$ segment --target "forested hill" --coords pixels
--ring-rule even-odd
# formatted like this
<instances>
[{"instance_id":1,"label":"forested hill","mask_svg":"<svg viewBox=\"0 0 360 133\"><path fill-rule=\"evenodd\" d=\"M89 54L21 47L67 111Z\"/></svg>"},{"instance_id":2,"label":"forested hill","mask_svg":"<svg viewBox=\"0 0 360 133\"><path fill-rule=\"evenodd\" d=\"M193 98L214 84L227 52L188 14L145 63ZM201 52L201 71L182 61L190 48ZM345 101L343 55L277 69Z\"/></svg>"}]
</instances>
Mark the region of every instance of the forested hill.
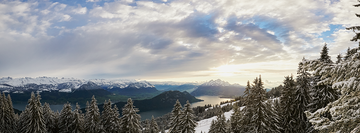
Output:
<instances>
[{"instance_id":1,"label":"forested hill","mask_svg":"<svg viewBox=\"0 0 360 133\"><path fill-rule=\"evenodd\" d=\"M134 106L140 110L142 112L151 110L169 108L173 108L175 102L179 99L180 103L185 104L188 100L190 103L202 101L203 100L198 99L191 95L187 92L173 91L166 91L153 98L149 99L141 100L134 100ZM122 108L128 102L118 102L114 104L119 108ZM103 109L103 104L98 105L101 112ZM85 111L85 109L81 109L84 111Z\"/></svg>"}]
</instances>

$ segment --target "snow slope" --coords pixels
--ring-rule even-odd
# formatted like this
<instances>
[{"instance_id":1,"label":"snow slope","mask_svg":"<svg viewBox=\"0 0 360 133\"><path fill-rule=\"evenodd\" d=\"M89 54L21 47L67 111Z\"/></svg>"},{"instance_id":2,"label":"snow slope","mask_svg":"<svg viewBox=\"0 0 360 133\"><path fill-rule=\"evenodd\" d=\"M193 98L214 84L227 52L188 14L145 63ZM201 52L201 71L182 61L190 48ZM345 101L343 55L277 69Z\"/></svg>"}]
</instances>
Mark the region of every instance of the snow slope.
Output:
<instances>
[{"instance_id":1,"label":"snow slope","mask_svg":"<svg viewBox=\"0 0 360 133\"><path fill-rule=\"evenodd\" d=\"M216 79L218 80L211 80L200 85L203 86L241 86L238 84L230 84L229 82L220 80L221 79Z\"/></svg>"},{"instance_id":2,"label":"snow slope","mask_svg":"<svg viewBox=\"0 0 360 133\"><path fill-rule=\"evenodd\" d=\"M207 133L209 131L211 124L212 120L216 120L217 118L217 116L213 116L213 117L199 121L198 120L197 125L195 129L195 133L202 133L200 132ZM225 112L224 115L227 121L228 120L229 120L232 114L233 114L233 110L228 111L230 112ZM241 110L245 107L244 106L239 108L241 109L239 110Z\"/></svg>"}]
</instances>

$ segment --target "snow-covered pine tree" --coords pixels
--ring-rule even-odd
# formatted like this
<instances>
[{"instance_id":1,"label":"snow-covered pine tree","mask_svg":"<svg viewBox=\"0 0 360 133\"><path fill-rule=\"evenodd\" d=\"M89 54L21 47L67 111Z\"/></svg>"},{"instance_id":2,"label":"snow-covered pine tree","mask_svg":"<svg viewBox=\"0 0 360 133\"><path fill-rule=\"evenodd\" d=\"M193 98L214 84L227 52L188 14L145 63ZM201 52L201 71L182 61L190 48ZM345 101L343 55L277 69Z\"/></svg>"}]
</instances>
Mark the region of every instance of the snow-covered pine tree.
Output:
<instances>
[{"instance_id":1,"label":"snow-covered pine tree","mask_svg":"<svg viewBox=\"0 0 360 133\"><path fill-rule=\"evenodd\" d=\"M322 49L320 55L321 53L319 61L320 59L321 62L328 63L333 63L330 56L328 54L328 50L329 50L326 43L325 44Z\"/></svg>"},{"instance_id":2,"label":"snow-covered pine tree","mask_svg":"<svg viewBox=\"0 0 360 133\"><path fill-rule=\"evenodd\" d=\"M216 128L216 121L213 119L211 122L210 128L208 132L209 133L217 133L216 130L215 126ZM234 131L234 133L235 133L235 132Z\"/></svg>"},{"instance_id":3,"label":"snow-covered pine tree","mask_svg":"<svg viewBox=\"0 0 360 133\"><path fill-rule=\"evenodd\" d=\"M23 121L23 129L20 131L23 133L45 133L47 132L45 123L42 111L42 107L40 101L40 96L38 93L36 97L35 98L35 94L32 91L31 96L30 100L29 98L28 104L23 113L25 113L26 117L22 117L26 120Z\"/></svg>"},{"instance_id":4,"label":"snow-covered pine tree","mask_svg":"<svg viewBox=\"0 0 360 133\"><path fill-rule=\"evenodd\" d=\"M279 132L283 131L283 130L281 126L281 115L283 114L280 114L281 110L281 106L278 98L274 98L276 99L270 99L265 102L266 106L266 107L269 111L269 114L268 114L270 117L269 123L271 123L269 128L270 128L272 132L277 133L281 133Z\"/></svg>"},{"instance_id":5,"label":"snow-covered pine tree","mask_svg":"<svg viewBox=\"0 0 360 133\"><path fill-rule=\"evenodd\" d=\"M182 113L182 107L180 102L178 101L180 100L177 100L171 113L171 117L170 119L171 121L169 125L170 126L169 131L169 133L178 133L180 129L178 128L179 126L180 120Z\"/></svg>"},{"instance_id":6,"label":"snow-covered pine tree","mask_svg":"<svg viewBox=\"0 0 360 133\"><path fill-rule=\"evenodd\" d=\"M195 117L193 113L193 111L191 107L191 105L188 100L187 102L184 106L180 120L180 124L178 125L181 133L194 133L195 131L196 123L194 119L195 119Z\"/></svg>"},{"instance_id":7,"label":"snow-covered pine tree","mask_svg":"<svg viewBox=\"0 0 360 133\"><path fill-rule=\"evenodd\" d=\"M150 122L147 118L145 121L145 126L142 133L150 133L151 125L150 127Z\"/></svg>"},{"instance_id":8,"label":"snow-covered pine tree","mask_svg":"<svg viewBox=\"0 0 360 133\"><path fill-rule=\"evenodd\" d=\"M64 104L63 108L60 113L59 123L60 133L67 133L72 131L70 125L74 119L73 120L72 108L70 104L71 103L68 103Z\"/></svg>"},{"instance_id":9,"label":"snow-covered pine tree","mask_svg":"<svg viewBox=\"0 0 360 133\"><path fill-rule=\"evenodd\" d=\"M140 118L141 118L139 114L136 113L139 111L139 110L133 106L133 102L131 98L129 98L126 105L122 108L122 114L123 116L121 118L121 131L125 133L140 133L142 130L142 128L140 124Z\"/></svg>"},{"instance_id":10,"label":"snow-covered pine tree","mask_svg":"<svg viewBox=\"0 0 360 133\"><path fill-rule=\"evenodd\" d=\"M154 117L153 115L150 123L150 128L151 126L150 131L150 133L159 133L160 131L160 130L157 123L154 118Z\"/></svg>"},{"instance_id":11,"label":"snow-covered pine tree","mask_svg":"<svg viewBox=\"0 0 360 133\"><path fill-rule=\"evenodd\" d=\"M252 118L253 114L253 101L252 101L254 97L253 88L251 86L249 81L248 80L244 96L244 103L245 107L243 109L240 113L240 117L241 115L238 125L239 125L238 129L240 129L240 132L250 132L251 123L250 122Z\"/></svg>"},{"instance_id":12,"label":"snow-covered pine tree","mask_svg":"<svg viewBox=\"0 0 360 133\"><path fill-rule=\"evenodd\" d=\"M327 76L320 81L326 83L331 84L334 89L338 89L341 93L339 99L328 104L324 107L320 109L313 113L309 112L305 112L309 120L319 132L323 133L324 132L355 132L359 126L360 118L360 72L360 48L354 48L350 50L348 50L347 59L340 63L332 65L324 64L319 63L317 60L310 60L304 61L309 70L318 70L317 72L322 75ZM356 34L351 41L357 41L360 37L360 33L356 33L355 30L359 30L360 26L355 26L347 28L349 30L353 30ZM359 7L360 4L358 4L354 7ZM359 18L359 13L355 15Z\"/></svg>"},{"instance_id":13,"label":"snow-covered pine tree","mask_svg":"<svg viewBox=\"0 0 360 133\"><path fill-rule=\"evenodd\" d=\"M46 128L49 133L53 133L58 132L54 130L54 126L56 125L58 125L54 123L55 119L54 121L55 117L54 119L54 113L51 109L49 104L45 102L43 106L43 114L46 127Z\"/></svg>"},{"instance_id":14,"label":"snow-covered pine tree","mask_svg":"<svg viewBox=\"0 0 360 133\"><path fill-rule=\"evenodd\" d=\"M84 131L84 117L81 111L81 109L79 105L78 104L77 102L76 105L75 109L72 113L73 117L72 115L73 120L70 124L70 129L72 133L83 133Z\"/></svg>"},{"instance_id":15,"label":"snow-covered pine tree","mask_svg":"<svg viewBox=\"0 0 360 133\"><path fill-rule=\"evenodd\" d=\"M294 116L293 113L295 107L293 101L295 98L293 94L294 94L296 85L292 75L290 76L286 76L284 82L284 86L281 97L280 96L281 110L281 115L282 121L281 126L283 130L282 132L289 133L297 132L295 129L296 125L296 121Z\"/></svg>"},{"instance_id":16,"label":"snow-covered pine tree","mask_svg":"<svg viewBox=\"0 0 360 133\"><path fill-rule=\"evenodd\" d=\"M270 124L271 119L269 115L271 115L271 108L266 108L265 101L266 101L266 97L264 88L263 83L261 79L261 77L260 75L258 79L257 77L254 81L252 92L251 92L254 97L253 101L252 106L254 112L252 118L250 122L252 131L257 133L268 132L272 132L274 131L270 128L271 122Z\"/></svg>"},{"instance_id":17,"label":"snow-covered pine tree","mask_svg":"<svg viewBox=\"0 0 360 133\"><path fill-rule=\"evenodd\" d=\"M293 99L294 108L293 109L293 113L292 113L294 117L296 122L295 127L294 127L297 132L302 133L309 131L309 129L313 129L311 127L311 122L310 124L304 112L306 111L308 106L311 99L309 94L309 90L312 88L311 83L311 75L306 70L302 68L303 64L304 63L300 62L298 68L297 74L298 74L296 81L296 86L293 94L295 99Z\"/></svg>"},{"instance_id":18,"label":"snow-covered pine tree","mask_svg":"<svg viewBox=\"0 0 360 133\"><path fill-rule=\"evenodd\" d=\"M114 109L111 108L112 103L111 102L109 98L108 103L106 100L104 103L103 109L104 109L101 116L101 125L103 125L105 133L106 132L111 133L115 133L120 132L120 128L119 123L120 123L119 119L119 115L118 110L115 104Z\"/></svg>"},{"instance_id":19,"label":"snow-covered pine tree","mask_svg":"<svg viewBox=\"0 0 360 133\"><path fill-rule=\"evenodd\" d=\"M348 59L350 56L350 47L348 47L346 55L345 55L343 60L348 60Z\"/></svg>"},{"instance_id":20,"label":"snow-covered pine tree","mask_svg":"<svg viewBox=\"0 0 360 133\"><path fill-rule=\"evenodd\" d=\"M85 118L84 129L86 133L99 133L101 129L100 120L100 114L99 109L97 105L97 101L94 96L93 96L90 104L87 103Z\"/></svg>"},{"instance_id":21,"label":"snow-covered pine tree","mask_svg":"<svg viewBox=\"0 0 360 133\"><path fill-rule=\"evenodd\" d=\"M104 126L103 127L106 133L107 132L111 132L112 130L113 124L112 126L113 120L115 118L112 118L113 114L112 116L113 111L111 107L111 103L110 99L107 103L106 99L103 105L103 110L101 116L101 120L100 124Z\"/></svg>"},{"instance_id":22,"label":"snow-covered pine tree","mask_svg":"<svg viewBox=\"0 0 360 133\"><path fill-rule=\"evenodd\" d=\"M6 131L2 133L14 133L18 132L16 130L17 122L15 116L14 110L12 105L12 101L10 95L11 94L8 94L6 102L7 102L6 109L5 107L5 111L6 117L5 115L5 120L6 126L5 124ZM5 96L4 94L3 96Z\"/></svg>"},{"instance_id":23,"label":"snow-covered pine tree","mask_svg":"<svg viewBox=\"0 0 360 133\"><path fill-rule=\"evenodd\" d=\"M320 108L325 107L328 103L336 100L339 96L338 92L331 87L331 86L332 85L327 82L323 82L322 80L326 79L331 78L332 75L327 75L322 73L325 72L320 69L314 69L313 76L312 86L313 86L310 90L311 101L308 106L310 111L313 112ZM319 60L315 60L312 63L313 66L323 66L321 65L329 66L328 68L332 67L333 65L332 61L330 60L330 56L326 55L328 54L328 49L325 43L325 45L321 51Z\"/></svg>"},{"instance_id":24,"label":"snow-covered pine tree","mask_svg":"<svg viewBox=\"0 0 360 133\"><path fill-rule=\"evenodd\" d=\"M342 55L340 54L338 54L336 64L340 63L341 61L342 63Z\"/></svg>"},{"instance_id":25,"label":"snow-covered pine tree","mask_svg":"<svg viewBox=\"0 0 360 133\"><path fill-rule=\"evenodd\" d=\"M120 122L121 124L121 118L120 120L119 115L120 115L118 109L116 105L115 104L112 110L113 111L112 115L112 118L114 118L112 125L113 123L113 132L111 133L120 133L121 131L121 127Z\"/></svg>"},{"instance_id":26,"label":"snow-covered pine tree","mask_svg":"<svg viewBox=\"0 0 360 133\"><path fill-rule=\"evenodd\" d=\"M217 116L217 118L215 122L214 132L215 131L217 133L226 133L227 129L226 128L226 120L223 112L221 111Z\"/></svg>"},{"instance_id":27,"label":"snow-covered pine tree","mask_svg":"<svg viewBox=\"0 0 360 133\"><path fill-rule=\"evenodd\" d=\"M6 129L6 123L5 118L6 114L5 109L7 108L6 106L7 104L6 99L3 95L2 97L2 93L0 93L0 131L5 131Z\"/></svg>"},{"instance_id":28,"label":"snow-covered pine tree","mask_svg":"<svg viewBox=\"0 0 360 133\"><path fill-rule=\"evenodd\" d=\"M231 130L235 133L240 133L241 129L239 128L241 127L240 122L241 116L242 118L239 107L238 108L237 104L234 104L233 107L233 112L234 112L231 116L230 121L231 119Z\"/></svg>"}]
</instances>

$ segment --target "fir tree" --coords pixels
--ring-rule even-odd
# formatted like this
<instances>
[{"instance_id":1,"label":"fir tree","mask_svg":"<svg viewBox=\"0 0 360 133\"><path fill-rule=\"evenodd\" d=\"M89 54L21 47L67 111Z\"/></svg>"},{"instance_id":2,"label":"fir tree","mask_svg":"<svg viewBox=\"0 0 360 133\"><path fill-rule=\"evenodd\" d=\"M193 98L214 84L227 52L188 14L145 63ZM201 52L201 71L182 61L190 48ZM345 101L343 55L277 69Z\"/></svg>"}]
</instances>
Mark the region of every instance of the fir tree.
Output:
<instances>
[{"instance_id":1,"label":"fir tree","mask_svg":"<svg viewBox=\"0 0 360 133\"><path fill-rule=\"evenodd\" d=\"M179 126L178 124L180 131L181 129L181 133L194 133L195 131L196 123L194 119L195 117L193 113L193 111L191 107L191 105L188 100L187 102L184 106L183 112L181 116Z\"/></svg>"},{"instance_id":2,"label":"fir tree","mask_svg":"<svg viewBox=\"0 0 360 133\"><path fill-rule=\"evenodd\" d=\"M217 133L216 130L217 132L216 128L216 124L217 124L215 120L213 119L211 123L210 128L208 133Z\"/></svg>"},{"instance_id":3,"label":"fir tree","mask_svg":"<svg viewBox=\"0 0 360 133\"><path fill-rule=\"evenodd\" d=\"M6 129L8 133L14 133L18 132L16 130L17 122L13 107L12 102L10 95L11 94L8 94L7 99L7 103L6 107L7 107L5 112L7 112L4 114L7 114L5 118L7 125L6 124ZM5 131L4 133L6 133Z\"/></svg>"},{"instance_id":4,"label":"fir tree","mask_svg":"<svg viewBox=\"0 0 360 133\"><path fill-rule=\"evenodd\" d=\"M253 103L252 101L254 97L254 93L252 93L253 91L249 81L248 80L244 96L244 103L245 107L243 109L241 113L240 111L240 117L241 115L238 125L239 125L238 129L240 129L240 132L250 132L251 124L250 122L252 118L253 114Z\"/></svg>"},{"instance_id":5,"label":"fir tree","mask_svg":"<svg viewBox=\"0 0 360 133\"><path fill-rule=\"evenodd\" d=\"M311 124L308 121L306 116L304 112L306 111L308 106L311 99L310 98L309 91L312 87L311 84L311 80L310 73L309 73L302 68L303 65L302 62L300 62L297 74L298 74L297 79L297 85L294 92L294 98L295 98L293 102L294 104L293 113L294 117L296 120L295 130L300 133L304 133L309 129L311 128Z\"/></svg>"},{"instance_id":6,"label":"fir tree","mask_svg":"<svg viewBox=\"0 0 360 133\"><path fill-rule=\"evenodd\" d=\"M179 128L180 119L182 114L182 107L179 101L180 100L177 100L171 113L171 121L169 125L170 126L169 131L169 133L175 133L179 132L180 129Z\"/></svg>"},{"instance_id":7,"label":"fir tree","mask_svg":"<svg viewBox=\"0 0 360 133\"><path fill-rule=\"evenodd\" d=\"M234 104L233 107L233 111L234 113L232 114L230 120L231 118L231 128L234 133L240 133L241 129L240 127L241 127L240 123L241 115L239 107L238 108L237 104Z\"/></svg>"},{"instance_id":8,"label":"fir tree","mask_svg":"<svg viewBox=\"0 0 360 133\"><path fill-rule=\"evenodd\" d=\"M219 115L218 115L216 120L214 129L216 133L226 133L227 129L226 128L226 120L224 115L223 112L220 112Z\"/></svg>"},{"instance_id":9,"label":"fir tree","mask_svg":"<svg viewBox=\"0 0 360 133\"><path fill-rule=\"evenodd\" d=\"M59 123L60 133L67 133L72 131L71 126L70 126L73 120L72 108L70 104L69 103L65 103L67 104L64 104L63 108L60 113Z\"/></svg>"},{"instance_id":10,"label":"fir tree","mask_svg":"<svg viewBox=\"0 0 360 133\"><path fill-rule=\"evenodd\" d=\"M337 132L346 133L356 131L359 125L360 117L360 112L357 110L360 110L360 88L359 90L360 82L360 73L359 75L360 67L359 68L360 60L360 52L359 48L349 49L344 61L335 65L329 64L324 64L316 60L310 60L304 61L305 65L307 69L313 72L326 76L319 81L332 85L333 88L339 90L341 93L340 97L336 100L328 104L324 107L313 112L305 112L309 120L314 126L315 129L322 133L329 132ZM360 38L360 34L355 32L355 30L359 30L360 25L347 28L349 30L353 30L356 35L350 41L356 41ZM359 4L355 5L355 7L359 7ZM358 18L360 15L356 14Z\"/></svg>"},{"instance_id":11,"label":"fir tree","mask_svg":"<svg viewBox=\"0 0 360 133\"><path fill-rule=\"evenodd\" d=\"M160 130L158 126L158 125L153 116L152 117L150 125L151 129L150 127L150 133L159 133L160 131Z\"/></svg>"},{"instance_id":12,"label":"fir tree","mask_svg":"<svg viewBox=\"0 0 360 133\"><path fill-rule=\"evenodd\" d=\"M26 107L24 112L23 112L26 117L23 117L24 120L23 121L21 125L23 126L21 130L22 133L45 133L47 132L45 123L42 111L42 107L40 101L40 96L38 93L36 98L35 95L32 91L31 96L31 98L29 99L27 107Z\"/></svg>"},{"instance_id":13,"label":"fir tree","mask_svg":"<svg viewBox=\"0 0 360 133\"><path fill-rule=\"evenodd\" d=\"M334 101L339 98L338 97L338 92L332 88L331 84L327 82L322 82L325 80L332 78L333 75L323 73L326 72L316 68L313 74L313 79L312 83L313 83L312 87L310 91L311 101L308 106L310 111L313 112L320 108L324 107L330 102ZM322 66L333 66L333 65L328 55L328 49L325 44L320 54L321 54L319 60L313 63L313 65ZM305 62L305 61L306 60L302 61Z\"/></svg>"},{"instance_id":14,"label":"fir tree","mask_svg":"<svg viewBox=\"0 0 360 133\"><path fill-rule=\"evenodd\" d=\"M90 104L88 103L87 103L85 119L84 128L85 132L90 133L96 133L100 132L101 128L100 121L100 117L99 108L98 108L96 100L94 96L93 96Z\"/></svg>"},{"instance_id":15,"label":"fir tree","mask_svg":"<svg viewBox=\"0 0 360 133\"><path fill-rule=\"evenodd\" d=\"M347 52L344 58L344 61L349 60L347 59L351 56L350 51L350 47L348 47Z\"/></svg>"},{"instance_id":16,"label":"fir tree","mask_svg":"<svg viewBox=\"0 0 360 133\"><path fill-rule=\"evenodd\" d=\"M266 100L265 91L263 85L263 81L262 83L261 77L254 79L253 92L251 92L254 97L253 101L252 106L254 112L252 118L250 122L251 123L251 127L253 130L253 132L273 132L273 131L270 127L270 117L269 115L273 114L271 113L271 109L267 108L266 109L265 100Z\"/></svg>"},{"instance_id":17,"label":"fir tree","mask_svg":"<svg viewBox=\"0 0 360 133\"><path fill-rule=\"evenodd\" d=\"M54 113L51 109L49 104L48 103L44 103L43 110L43 114L46 127L47 131L50 133L54 133L56 132L54 128L54 126L58 125L56 123L55 125L55 120L54 120L55 118Z\"/></svg>"},{"instance_id":18,"label":"fir tree","mask_svg":"<svg viewBox=\"0 0 360 133\"><path fill-rule=\"evenodd\" d=\"M101 116L101 125L103 125L105 133L106 132L112 133L121 132L119 131L120 129L119 124L120 122L118 116L119 118L119 115L117 107L115 106L113 110L111 107L111 102L110 100L107 102L105 101L103 109L104 109Z\"/></svg>"},{"instance_id":19,"label":"fir tree","mask_svg":"<svg viewBox=\"0 0 360 133\"><path fill-rule=\"evenodd\" d=\"M5 109L7 108L6 105L7 105L6 102L6 98L2 96L2 93L0 93L0 131L4 131L6 130L6 126L5 117L6 116Z\"/></svg>"},{"instance_id":20,"label":"fir tree","mask_svg":"<svg viewBox=\"0 0 360 133\"><path fill-rule=\"evenodd\" d=\"M328 54L328 50L329 50L327 46L327 44L325 44L322 49L320 55L321 53L320 60L321 61L325 63L332 63L331 59L329 58L331 58Z\"/></svg>"},{"instance_id":21,"label":"fir tree","mask_svg":"<svg viewBox=\"0 0 360 133\"><path fill-rule=\"evenodd\" d=\"M294 108L295 108L293 100L295 99L294 95L293 94L295 90L296 84L295 86L295 81L293 80L293 76L286 76L284 82L284 88L281 97L280 97L282 120L281 126L283 130L282 132L289 133L298 132L295 130L296 124L295 116L293 114Z\"/></svg>"},{"instance_id":22,"label":"fir tree","mask_svg":"<svg viewBox=\"0 0 360 133\"><path fill-rule=\"evenodd\" d=\"M70 124L70 129L72 133L80 133L84 132L84 117L81 111L81 110L80 106L76 103L76 107L74 111L72 113L72 120L73 120Z\"/></svg>"},{"instance_id":23,"label":"fir tree","mask_svg":"<svg viewBox=\"0 0 360 133\"><path fill-rule=\"evenodd\" d=\"M145 121L145 126L143 132L144 133L150 133L150 131L151 127L150 122L147 118Z\"/></svg>"},{"instance_id":24,"label":"fir tree","mask_svg":"<svg viewBox=\"0 0 360 133\"><path fill-rule=\"evenodd\" d=\"M281 127L282 117L281 110L281 106L279 100L280 99L271 99L266 102L266 107L269 111L269 114L267 115L271 116L269 121L270 125L269 125L272 132L277 133L279 133L283 131L283 128Z\"/></svg>"},{"instance_id":25,"label":"fir tree","mask_svg":"<svg viewBox=\"0 0 360 133\"><path fill-rule=\"evenodd\" d=\"M139 121L140 121L140 115L136 113L139 111L139 110L133 106L133 101L129 98L126 105L123 107L122 112L123 116L121 118L121 130L122 132L131 133L140 133L142 130L142 128Z\"/></svg>"},{"instance_id":26,"label":"fir tree","mask_svg":"<svg viewBox=\"0 0 360 133\"><path fill-rule=\"evenodd\" d=\"M341 54L338 54L336 64L340 63L341 61L342 63L342 58Z\"/></svg>"}]
</instances>

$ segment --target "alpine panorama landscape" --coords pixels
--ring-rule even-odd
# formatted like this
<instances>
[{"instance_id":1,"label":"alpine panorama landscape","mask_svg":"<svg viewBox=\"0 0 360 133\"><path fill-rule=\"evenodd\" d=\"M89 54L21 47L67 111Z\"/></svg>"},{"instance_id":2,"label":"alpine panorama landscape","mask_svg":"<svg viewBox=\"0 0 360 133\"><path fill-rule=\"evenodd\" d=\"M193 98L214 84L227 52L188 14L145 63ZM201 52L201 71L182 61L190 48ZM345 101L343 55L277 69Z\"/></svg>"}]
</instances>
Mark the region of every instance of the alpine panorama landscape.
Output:
<instances>
[{"instance_id":1,"label":"alpine panorama landscape","mask_svg":"<svg viewBox=\"0 0 360 133\"><path fill-rule=\"evenodd\" d=\"M360 0L275 0L271 1L263 0L0 0L0 133L360 133L360 25Z\"/></svg>"}]
</instances>

